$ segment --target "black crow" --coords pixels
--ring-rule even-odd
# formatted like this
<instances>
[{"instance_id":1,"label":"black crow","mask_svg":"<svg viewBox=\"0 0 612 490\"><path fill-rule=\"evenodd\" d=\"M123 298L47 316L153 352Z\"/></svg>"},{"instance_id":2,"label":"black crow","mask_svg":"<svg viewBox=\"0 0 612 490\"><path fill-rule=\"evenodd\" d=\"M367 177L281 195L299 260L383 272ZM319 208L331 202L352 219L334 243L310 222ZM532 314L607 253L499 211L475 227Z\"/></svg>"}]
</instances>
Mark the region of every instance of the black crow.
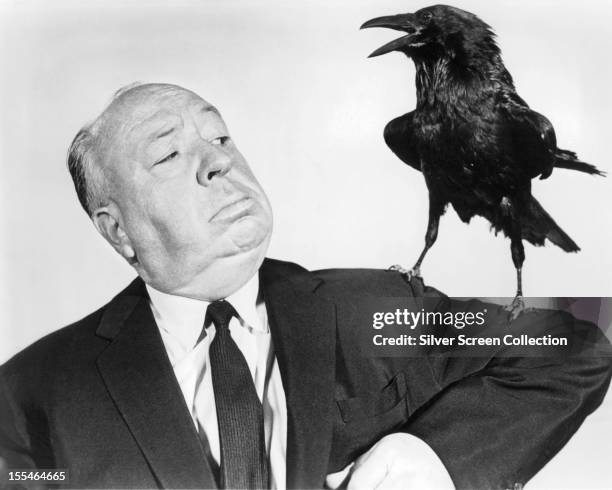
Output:
<instances>
[{"instance_id":1,"label":"black crow","mask_svg":"<svg viewBox=\"0 0 612 490\"><path fill-rule=\"evenodd\" d=\"M516 92L511 75L504 66L491 27L473 14L451 6L435 5L411 13L375 18L363 24L361 28L381 27L404 31L406 35L390 42L373 52L370 58L397 50L412 58L416 68L417 105L415 110L393 120L385 126L384 139L391 150L405 163L422 172L429 191L429 217L424 248L410 274L419 275L423 259L437 238L440 217L450 202L462 221L468 223L474 215L488 219L496 233L502 231L511 241L511 254L517 273L517 292L509 311L516 315L523 309L521 271L525 256L522 239L539 246L547 239L567 252L576 252L580 248L556 223L531 194L531 178L548 178L556 167L603 175L596 167L578 160L575 153L558 148L553 126L547 118L531 109Z\"/></svg>"}]
</instances>

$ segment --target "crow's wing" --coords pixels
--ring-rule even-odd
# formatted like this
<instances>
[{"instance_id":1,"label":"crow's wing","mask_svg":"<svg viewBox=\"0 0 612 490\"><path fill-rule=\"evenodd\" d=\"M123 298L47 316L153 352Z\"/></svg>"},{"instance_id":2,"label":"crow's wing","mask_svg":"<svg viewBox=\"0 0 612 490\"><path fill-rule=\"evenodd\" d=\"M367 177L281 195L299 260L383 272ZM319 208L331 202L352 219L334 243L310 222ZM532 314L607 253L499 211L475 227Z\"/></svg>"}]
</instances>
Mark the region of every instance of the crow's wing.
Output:
<instances>
[{"instance_id":1,"label":"crow's wing","mask_svg":"<svg viewBox=\"0 0 612 490\"><path fill-rule=\"evenodd\" d=\"M556 137L553 125L546 117L533 110L517 95L513 94L512 99L503 104L510 129L511 145L511 151L514 157L514 161L518 163L529 177L533 178L539 175L541 179L547 178L551 173L555 164Z\"/></svg>"},{"instance_id":2,"label":"crow's wing","mask_svg":"<svg viewBox=\"0 0 612 490\"><path fill-rule=\"evenodd\" d=\"M421 165L415 142L413 126L413 119L414 111L390 121L386 126L384 130L384 138L386 143L396 156L397 156L404 162L417 170L421 171Z\"/></svg>"}]
</instances>

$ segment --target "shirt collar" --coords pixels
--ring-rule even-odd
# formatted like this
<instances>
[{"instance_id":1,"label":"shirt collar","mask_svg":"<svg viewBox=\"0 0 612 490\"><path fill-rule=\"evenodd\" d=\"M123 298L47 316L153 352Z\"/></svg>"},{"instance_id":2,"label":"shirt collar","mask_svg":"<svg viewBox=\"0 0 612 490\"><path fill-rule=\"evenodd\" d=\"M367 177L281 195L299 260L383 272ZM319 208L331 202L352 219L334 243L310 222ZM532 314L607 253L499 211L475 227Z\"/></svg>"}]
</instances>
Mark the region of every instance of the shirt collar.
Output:
<instances>
[{"instance_id":1,"label":"shirt collar","mask_svg":"<svg viewBox=\"0 0 612 490\"><path fill-rule=\"evenodd\" d=\"M156 318L162 319L160 327L179 340L183 346L193 348L202 331L206 310L210 302L195 299L161 292L147 284L146 287L150 298L150 302ZM258 312L259 290L259 276L257 272L246 284L233 294L225 299L232 304L239 316L240 323L251 330L267 334L268 328L264 324Z\"/></svg>"}]
</instances>

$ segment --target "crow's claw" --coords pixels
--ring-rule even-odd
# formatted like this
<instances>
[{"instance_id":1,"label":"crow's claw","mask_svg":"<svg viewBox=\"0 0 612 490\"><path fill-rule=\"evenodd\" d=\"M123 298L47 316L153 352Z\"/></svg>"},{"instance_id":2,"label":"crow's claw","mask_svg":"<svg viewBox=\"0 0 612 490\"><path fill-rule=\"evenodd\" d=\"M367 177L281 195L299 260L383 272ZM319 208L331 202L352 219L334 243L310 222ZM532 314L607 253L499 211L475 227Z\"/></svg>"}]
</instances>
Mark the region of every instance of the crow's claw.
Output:
<instances>
[{"instance_id":1,"label":"crow's claw","mask_svg":"<svg viewBox=\"0 0 612 490\"><path fill-rule=\"evenodd\" d=\"M420 267L414 267L409 270L405 268L398 264L394 264L387 269L393 271L397 271L409 282L415 277L421 278L420 271Z\"/></svg>"},{"instance_id":2,"label":"crow's claw","mask_svg":"<svg viewBox=\"0 0 612 490\"><path fill-rule=\"evenodd\" d=\"M508 317L509 321L514 321L519 315L525 311L525 304L523 300L522 296L516 296L510 305L506 305L504 308L508 313Z\"/></svg>"}]
</instances>

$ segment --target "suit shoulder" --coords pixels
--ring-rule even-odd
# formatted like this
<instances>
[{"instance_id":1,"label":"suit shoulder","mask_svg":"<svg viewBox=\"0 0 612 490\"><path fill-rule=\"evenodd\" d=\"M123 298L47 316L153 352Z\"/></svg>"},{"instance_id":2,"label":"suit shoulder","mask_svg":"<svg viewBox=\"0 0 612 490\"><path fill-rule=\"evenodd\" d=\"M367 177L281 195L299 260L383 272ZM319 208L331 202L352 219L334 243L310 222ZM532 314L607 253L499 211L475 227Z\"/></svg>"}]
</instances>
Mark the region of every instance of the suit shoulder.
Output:
<instances>
[{"instance_id":1,"label":"suit shoulder","mask_svg":"<svg viewBox=\"0 0 612 490\"><path fill-rule=\"evenodd\" d=\"M145 284L137 278L107 303L96 311L73 323L49 334L36 341L15 355L0 367L0 374L7 377L19 379L39 379L51 374L73 369L77 366L91 365L91 361L108 345L108 340L102 336L96 334L104 317L114 310L121 309L114 306L120 306L123 298L131 296L142 296Z\"/></svg>"},{"instance_id":2,"label":"suit shoulder","mask_svg":"<svg viewBox=\"0 0 612 490\"><path fill-rule=\"evenodd\" d=\"M402 296L407 295L417 295L419 288L422 289L422 281L415 279L408 281L397 271L377 269L335 269L316 270L312 272L315 276L323 281L318 291L320 293L348 295Z\"/></svg>"},{"instance_id":3,"label":"suit shoulder","mask_svg":"<svg viewBox=\"0 0 612 490\"><path fill-rule=\"evenodd\" d=\"M38 363L40 369L40 361L49 359L65 357L74 361L82 357L92 350L102 341L105 346L107 341L102 337L95 334L104 316L115 309L120 309L124 298L133 296L140 297L146 294L144 284L141 279L137 278L104 305L92 313L77 321L64 327L52 332L38 340L15 355L0 368L4 372L18 366L30 364L34 361Z\"/></svg>"},{"instance_id":4,"label":"suit shoulder","mask_svg":"<svg viewBox=\"0 0 612 490\"><path fill-rule=\"evenodd\" d=\"M409 281L401 274L394 270L362 268L333 268L309 271L301 266L293 263L266 258L262 267L262 277L264 282L271 283L280 280L288 280L303 287L313 288L317 294L332 300L338 300L363 295L369 295L381 297L398 297L411 296L415 297L430 296L443 296L439 291L424 284L421 278L413 278Z\"/></svg>"},{"instance_id":5,"label":"suit shoulder","mask_svg":"<svg viewBox=\"0 0 612 490\"><path fill-rule=\"evenodd\" d=\"M105 305L87 316L71 324L44 336L19 352L0 367L0 372L8 378L17 377L24 379L29 379L30 375L43 374L46 368L57 361L70 364L70 359L81 356L87 345L95 341L95 331L107 305Z\"/></svg>"}]
</instances>

